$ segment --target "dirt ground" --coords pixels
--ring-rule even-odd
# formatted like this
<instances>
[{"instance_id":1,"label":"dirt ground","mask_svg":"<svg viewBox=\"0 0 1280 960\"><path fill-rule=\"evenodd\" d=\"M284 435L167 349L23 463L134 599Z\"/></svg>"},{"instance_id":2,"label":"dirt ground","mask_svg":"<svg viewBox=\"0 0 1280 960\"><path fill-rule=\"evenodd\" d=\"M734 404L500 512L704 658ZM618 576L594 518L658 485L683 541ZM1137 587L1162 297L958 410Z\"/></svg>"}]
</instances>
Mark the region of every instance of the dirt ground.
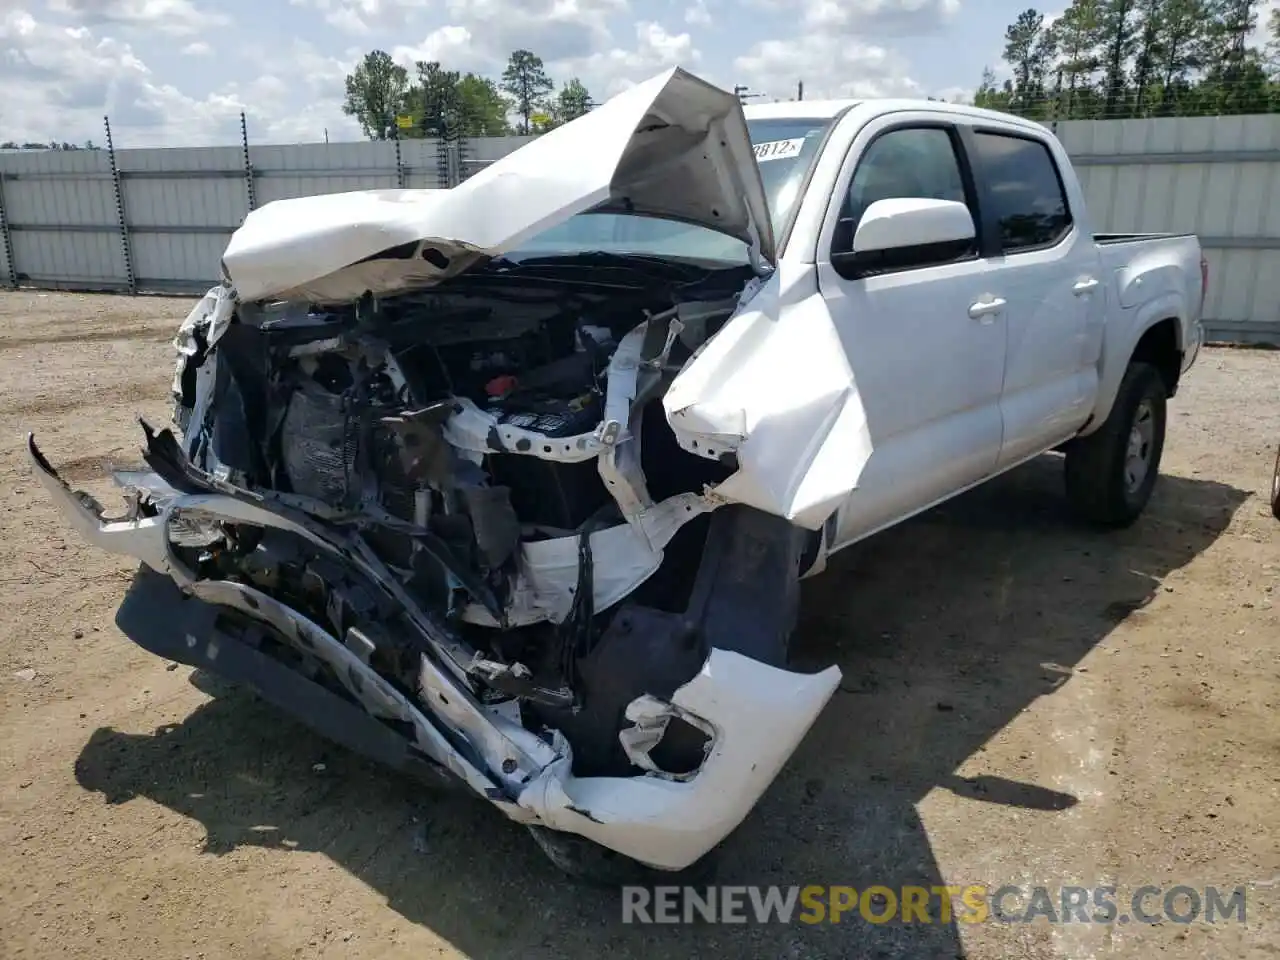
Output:
<instances>
[{"instance_id":1,"label":"dirt ground","mask_svg":"<svg viewBox=\"0 0 1280 960\"><path fill-rule=\"evenodd\" d=\"M1063 514L1059 463L1049 456L839 556L828 573L808 583L799 652L807 667L839 663L845 683L763 802L723 848L722 884L988 884L1119 886L1119 902L1140 885L1246 888L1246 924L865 924L623 925L618 895L562 881L528 837L482 803L430 795L333 747L244 693L210 683L127 644L113 620L136 566L85 547L49 505L26 464L22 435L32 429L65 477L115 504L100 471L137 462L137 413L165 424L172 362L168 341L192 301L0 292L0 957L344 957L620 958L657 956L982 958L1273 957L1280 953L1280 718L1279 527L1264 502L1280 428L1280 353L1208 349L1172 405L1163 477L1148 513L1132 530L1106 536L1079 528Z\"/></svg>"}]
</instances>

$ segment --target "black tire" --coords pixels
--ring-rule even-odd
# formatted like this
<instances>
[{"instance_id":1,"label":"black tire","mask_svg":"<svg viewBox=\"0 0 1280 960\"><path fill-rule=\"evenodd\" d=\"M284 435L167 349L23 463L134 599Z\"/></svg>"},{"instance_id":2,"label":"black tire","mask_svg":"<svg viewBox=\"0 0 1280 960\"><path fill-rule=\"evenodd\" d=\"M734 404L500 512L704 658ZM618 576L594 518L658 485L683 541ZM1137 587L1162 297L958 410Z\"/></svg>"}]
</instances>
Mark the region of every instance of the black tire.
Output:
<instances>
[{"instance_id":1,"label":"black tire","mask_svg":"<svg viewBox=\"0 0 1280 960\"><path fill-rule=\"evenodd\" d=\"M648 866L581 836L537 826L528 826L529 831L553 864L572 879L589 885L610 888L626 886L677 886L707 884L713 877L718 863L718 848L714 848L690 866L678 871L667 871Z\"/></svg>"},{"instance_id":2,"label":"black tire","mask_svg":"<svg viewBox=\"0 0 1280 960\"><path fill-rule=\"evenodd\" d=\"M1066 450L1065 477L1067 496L1072 509L1086 521L1105 527L1119 528L1131 525L1142 514L1157 481L1165 437L1167 388L1158 370L1146 362L1132 362L1126 370L1108 419L1092 434L1071 441ZM1137 461L1130 459L1131 442L1144 453L1145 469L1139 472L1133 468Z\"/></svg>"},{"instance_id":3,"label":"black tire","mask_svg":"<svg viewBox=\"0 0 1280 960\"><path fill-rule=\"evenodd\" d=\"M1272 479L1270 504L1272 513L1275 518L1280 519L1280 448L1278 448Z\"/></svg>"}]
</instances>

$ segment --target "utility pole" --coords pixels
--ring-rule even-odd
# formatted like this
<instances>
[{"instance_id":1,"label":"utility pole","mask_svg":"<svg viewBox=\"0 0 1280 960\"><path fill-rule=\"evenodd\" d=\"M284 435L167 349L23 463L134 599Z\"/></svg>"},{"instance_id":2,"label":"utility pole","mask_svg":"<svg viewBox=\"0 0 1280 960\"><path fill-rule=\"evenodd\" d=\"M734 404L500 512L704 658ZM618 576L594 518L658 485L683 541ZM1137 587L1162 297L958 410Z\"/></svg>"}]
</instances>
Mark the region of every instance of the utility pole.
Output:
<instances>
[{"instance_id":1,"label":"utility pole","mask_svg":"<svg viewBox=\"0 0 1280 960\"><path fill-rule=\"evenodd\" d=\"M766 94L760 93L750 93L747 85L735 85L733 92L744 106L748 99L761 98L766 96Z\"/></svg>"},{"instance_id":2,"label":"utility pole","mask_svg":"<svg viewBox=\"0 0 1280 960\"><path fill-rule=\"evenodd\" d=\"M797 101L803 101L804 95L804 84L803 80L799 80L797 84Z\"/></svg>"}]
</instances>

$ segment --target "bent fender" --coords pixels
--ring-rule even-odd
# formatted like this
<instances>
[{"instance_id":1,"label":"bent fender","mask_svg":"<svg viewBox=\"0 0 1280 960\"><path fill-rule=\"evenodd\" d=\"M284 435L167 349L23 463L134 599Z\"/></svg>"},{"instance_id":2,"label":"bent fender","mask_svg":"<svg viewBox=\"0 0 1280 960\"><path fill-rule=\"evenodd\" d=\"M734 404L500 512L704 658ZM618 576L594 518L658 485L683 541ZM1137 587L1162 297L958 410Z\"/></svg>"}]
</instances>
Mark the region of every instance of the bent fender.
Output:
<instances>
[{"instance_id":1,"label":"bent fender","mask_svg":"<svg viewBox=\"0 0 1280 960\"><path fill-rule=\"evenodd\" d=\"M777 273L683 368L662 400L668 420L683 449L715 460L731 451L739 468L716 489L720 496L784 518L814 531L850 496L873 450L862 402L843 345L824 300L811 285L794 284L790 291Z\"/></svg>"}]
</instances>

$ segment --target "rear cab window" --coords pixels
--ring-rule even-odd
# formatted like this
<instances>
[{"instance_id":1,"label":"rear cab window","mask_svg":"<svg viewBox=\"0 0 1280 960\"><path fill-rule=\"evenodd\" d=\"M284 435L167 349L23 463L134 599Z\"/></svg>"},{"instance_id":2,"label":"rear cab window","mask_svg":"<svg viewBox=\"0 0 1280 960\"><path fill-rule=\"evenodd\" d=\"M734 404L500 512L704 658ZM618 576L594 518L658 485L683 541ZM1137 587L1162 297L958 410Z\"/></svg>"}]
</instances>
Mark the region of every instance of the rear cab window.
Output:
<instances>
[{"instance_id":1,"label":"rear cab window","mask_svg":"<svg viewBox=\"0 0 1280 960\"><path fill-rule=\"evenodd\" d=\"M1073 221L1061 176L1054 158L1047 144L1032 137L984 131L974 133L972 140L988 202L994 206L994 218L998 224L1001 248L1004 253L1015 253L1047 248L1055 245L1070 233Z\"/></svg>"}]
</instances>

